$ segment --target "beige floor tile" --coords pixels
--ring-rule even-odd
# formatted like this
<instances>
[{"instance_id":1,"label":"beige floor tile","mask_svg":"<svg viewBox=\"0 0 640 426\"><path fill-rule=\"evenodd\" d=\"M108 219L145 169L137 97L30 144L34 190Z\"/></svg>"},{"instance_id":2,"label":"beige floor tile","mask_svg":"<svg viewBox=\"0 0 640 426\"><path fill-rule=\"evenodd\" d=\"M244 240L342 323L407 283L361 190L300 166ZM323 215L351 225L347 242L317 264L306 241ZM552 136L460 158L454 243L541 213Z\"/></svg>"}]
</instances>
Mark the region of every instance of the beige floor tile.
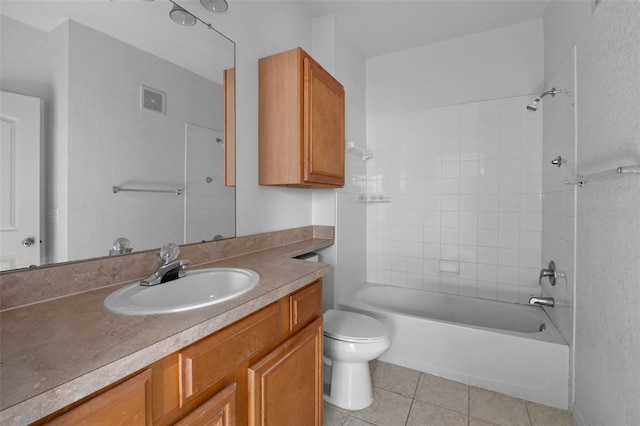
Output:
<instances>
[{"instance_id":1,"label":"beige floor tile","mask_svg":"<svg viewBox=\"0 0 640 426\"><path fill-rule=\"evenodd\" d=\"M378 426L404 426L410 410L412 399L395 393L374 387L373 391L374 395L374 401L371 406L362 410L349 412L351 416L374 424Z\"/></svg>"},{"instance_id":2,"label":"beige floor tile","mask_svg":"<svg viewBox=\"0 0 640 426\"><path fill-rule=\"evenodd\" d=\"M415 398L447 409L453 410L467 416L469 413L469 386L464 384L435 376L422 373L416 391Z\"/></svg>"},{"instance_id":3,"label":"beige floor tile","mask_svg":"<svg viewBox=\"0 0 640 426\"><path fill-rule=\"evenodd\" d=\"M372 380L373 386L403 395L404 396L413 397L420 377L420 372L406 368L383 362L379 362L372 376Z\"/></svg>"},{"instance_id":4,"label":"beige floor tile","mask_svg":"<svg viewBox=\"0 0 640 426\"><path fill-rule=\"evenodd\" d=\"M343 426L377 426L373 424L359 419L354 417L349 416Z\"/></svg>"},{"instance_id":5,"label":"beige floor tile","mask_svg":"<svg viewBox=\"0 0 640 426\"><path fill-rule=\"evenodd\" d=\"M526 404L532 424L534 426L574 426L575 424L571 416L567 411L534 403L527 401Z\"/></svg>"},{"instance_id":6,"label":"beige floor tile","mask_svg":"<svg viewBox=\"0 0 640 426\"><path fill-rule=\"evenodd\" d=\"M468 422L467 416L461 414L438 406L417 400L414 400L410 411L409 418L407 422L407 426L467 426Z\"/></svg>"},{"instance_id":7,"label":"beige floor tile","mask_svg":"<svg viewBox=\"0 0 640 426\"><path fill-rule=\"evenodd\" d=\"M324 402L323 409L323 426L342 426L345 422L348 416L348 411L344 410L340 408Z\"/></svg>"},{"instance_id":8,"label":"beige floor tile","mask_svg":"<svg viewBox=\"0 0 640 426\"><path fill-rule=\"evenodd\" d=\"M471 417L470 419L469 417L469 426L499 426L494 423L487 421Z\"/></svg>"},{"instance_id":9,"label":"beige floor tile","mask_svg":"<svg viewBox=\"0 0 640 426\"><path fill-rule=\"evenodd\" d=\"M531 426L527 409L523 400L487 390L471 387L470 390L470 408L469 415L474 418L489 421L501 426Z\"/></svg>"},{"instance_id":10,"label":"beige floor tile","mask_svg":"<svg viewBox=\"0 0 640 426\"><path fill-rule=\"evenodd\" d=\"M369 361L369 367L371 374L373 374L379 363L379 361L378 359L374 359L374 360Z\"/></svg>"}]
</instances>

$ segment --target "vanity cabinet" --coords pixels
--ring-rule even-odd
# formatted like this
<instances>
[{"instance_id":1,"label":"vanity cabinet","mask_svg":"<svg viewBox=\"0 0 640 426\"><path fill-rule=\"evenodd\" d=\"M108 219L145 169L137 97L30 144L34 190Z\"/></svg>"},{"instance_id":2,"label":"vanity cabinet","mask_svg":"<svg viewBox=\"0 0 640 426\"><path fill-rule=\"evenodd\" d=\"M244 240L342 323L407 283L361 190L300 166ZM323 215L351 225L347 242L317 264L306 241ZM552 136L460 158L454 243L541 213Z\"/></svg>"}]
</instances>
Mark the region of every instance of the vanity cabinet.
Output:
<instances>
[{"instance_id":1,"label":"vanity cabinet","mask_svg":"<svg viewBox=\"0 0 640 426\"><path fill-rule=\"evenodd\" d=\"M44 419L36 424L75 425L81 424L184 425L304 425L322 425L322 343L321 280L317 280L301 289L166 357L97 393Z\"/></svg>"},{"instance_id":2,"label":"vanity cabinet","mask_svg":"<svg viewBox=\"0 0 640 426\"><path fill-rule=\"evenodd\" d=\"M343 86L300 47L292 50L259 59L259 184L264 185L273 185L303 187L344 187L344 142L345 98Z\"/></svg>"}]
</instances>

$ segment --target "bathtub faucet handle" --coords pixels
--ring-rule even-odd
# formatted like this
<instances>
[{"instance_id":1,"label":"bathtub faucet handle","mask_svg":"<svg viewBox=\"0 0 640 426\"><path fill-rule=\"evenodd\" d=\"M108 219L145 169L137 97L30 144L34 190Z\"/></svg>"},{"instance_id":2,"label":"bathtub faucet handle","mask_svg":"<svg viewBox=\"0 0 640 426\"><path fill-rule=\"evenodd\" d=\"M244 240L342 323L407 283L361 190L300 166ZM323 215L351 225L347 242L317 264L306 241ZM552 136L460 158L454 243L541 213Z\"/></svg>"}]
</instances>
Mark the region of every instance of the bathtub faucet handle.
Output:
<instances>
[{"instance_id":1,"label":"bathtub faucet handle","mask_svg":"<svg viewBox=\"0 0 640 426\"><path fill-rule=\"evenodd\" d=\"M555 302L553 298L549 297L540 297L530 296L529 303L529 305L536 306L544 306L552 308L555 306Z\"/></svg>"},{"instance_id":2,"label":"bathtub faucet handle","mask_svg":"<svg viewBox=\"0 0 640 426\"><path fill-rule=\"evenodd\" d=\"M552 286L555 286L556 282L556 272L555 263L552 259L552 261L550 261L547 269L544 268L540 270L539 279L539 284L542 285L542 280L544 277L548 277L549 281Z\"/></svg>"}]
</instances>

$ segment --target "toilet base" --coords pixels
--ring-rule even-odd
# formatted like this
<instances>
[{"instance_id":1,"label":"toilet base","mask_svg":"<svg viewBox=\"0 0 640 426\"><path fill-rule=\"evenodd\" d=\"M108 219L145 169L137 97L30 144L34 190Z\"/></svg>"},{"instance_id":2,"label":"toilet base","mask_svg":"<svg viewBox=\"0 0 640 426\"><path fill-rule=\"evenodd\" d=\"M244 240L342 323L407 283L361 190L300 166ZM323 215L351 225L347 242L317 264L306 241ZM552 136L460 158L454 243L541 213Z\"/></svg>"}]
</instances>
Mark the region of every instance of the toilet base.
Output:
<instances>
[{"instance_id":1,"label":"toilet base","mask_svg":"<svg viewBox=\"0 0 640 426\"><path fill-rule=\"evenodd\" d=\"M349 410L359 410L368 407L373 401L372 387L369 366L368 362L350 363L340 362L333 360L331 368L331 383L329 389L329 394L324 393L324 400L338 407Z\"/></svg>"}]
</instances>

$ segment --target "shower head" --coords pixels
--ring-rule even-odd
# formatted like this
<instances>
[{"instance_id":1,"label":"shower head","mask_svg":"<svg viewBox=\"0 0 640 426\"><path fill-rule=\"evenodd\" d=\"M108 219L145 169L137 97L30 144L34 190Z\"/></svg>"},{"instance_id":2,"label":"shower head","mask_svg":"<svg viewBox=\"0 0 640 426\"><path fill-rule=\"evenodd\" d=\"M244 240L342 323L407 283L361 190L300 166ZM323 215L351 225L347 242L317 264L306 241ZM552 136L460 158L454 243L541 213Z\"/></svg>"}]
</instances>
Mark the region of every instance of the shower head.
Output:
<instances>
[{"instance_id":1,"label":"shower head","mask_svg":"<svg viewBox=\"0 0 640 426\"><path fill-rule=\"evenodd\" d=\"M526 108L531 111L537 111L538 107L538 104L543 97L547 95L551 95L553 98L556 94L561 93L563 93L569 96L570 96L569 91L565 89L556 89L555 87L550 90L546 91L542 93L537 97L536 97L534 101L527 105Z\"/></svg>"},{"instance_id":2,"label":"shower head","mask_svg":"<svg viewBox=\"0 0 640 426\"><path fill-rule=\"evenodd\" d=\"M538 107L538 103L542 98L542 96L538 96L535 100L526 106L527 109L531 111L537 111Z\"/></svg>"}]
</instances>

